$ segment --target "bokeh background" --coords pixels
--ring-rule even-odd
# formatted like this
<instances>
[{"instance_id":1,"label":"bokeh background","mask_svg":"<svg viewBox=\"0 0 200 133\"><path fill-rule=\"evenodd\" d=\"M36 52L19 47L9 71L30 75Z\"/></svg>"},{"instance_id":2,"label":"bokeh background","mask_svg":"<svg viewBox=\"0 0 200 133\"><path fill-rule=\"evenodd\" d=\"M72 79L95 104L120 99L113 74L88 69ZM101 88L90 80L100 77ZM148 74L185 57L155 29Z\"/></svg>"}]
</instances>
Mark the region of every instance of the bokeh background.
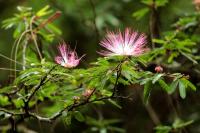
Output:
<instances>
[{"instance_id":1,"label":"bokeh background","mask_svg":"<svg viewBox=\"0 0 200 133\"><path fill-rule=\"evenodd\" d=\"M17 6L24 6L31 7L36 11L48 5L55 11L61 11L62 15L57 19L53 23L59 27L62 31L61 38L54 40L47 48L52 57L52 62L56 51L55 47L59 42L66 41L72 48L76 48L79 55L86 54L81 63L83 67L87 67L88 63L95 60L99 56L96 51L100 50L99 42L103 37L107 30L114 30L123 29L127 27L131 27L141 32L145 32L149 36L149 15L147 15L139 21L133 17L133 13L145 6L138 0L0 0L0 22L9 17L13 16L13 14L17 12ZM101 112L105 118L120 118L123 122L116 126L126 129L126 132L133 133L144 133L153 132L154 123L152 121L148 112L151 107L146 107L142 102L141 97L136 93L140 88L136 86L132 87L130 86L125 93L129 93L131 91L136 91L135 96L133 100L127 101L120 100L123 109L118 109L108 105L101 107L97 107L97 110L101 110ZM196 10L192 0L169 0L169 3L165 6L159 9L158 13L160 22L159 23L160 33L172 29L172 24L177 21L181 17L192 13ZM167 95L161 91L157 91L152 94L151 102L154 109L157 113L161 121L167 123L171 120L169 115L171 110L168 102L166 99ZM177 103L182 111L183 115L193 118L199 118L198 113L192 114L200 107L198 99L198 94L194 94L185 100L181 100L181 102ZM12 33L14 29L5 30L1 28L0 31L0 52L8 57L10 56L11 48L14 42ZM86 124L75 121L72 126L65 126L61 121L60 124L56 124L55 132L82 132L89 127ZM45 132L49 131L49 125L42 124L34 121L28 124L28 126L40 132ZM4 70L0 70L0 86L5 85L9 77L9 72ZM0 57L0 67L8 68L10 62L4 58ZM191 132L195 133L200 132L200 123L196 122L193 126L196 128L189 127ZM194 108L187 108L192 102L196 105ZM88 113L96 115L93 111L87 110ZM40 130L42 125L42 131Z\"/></svg>"}]
</instances>

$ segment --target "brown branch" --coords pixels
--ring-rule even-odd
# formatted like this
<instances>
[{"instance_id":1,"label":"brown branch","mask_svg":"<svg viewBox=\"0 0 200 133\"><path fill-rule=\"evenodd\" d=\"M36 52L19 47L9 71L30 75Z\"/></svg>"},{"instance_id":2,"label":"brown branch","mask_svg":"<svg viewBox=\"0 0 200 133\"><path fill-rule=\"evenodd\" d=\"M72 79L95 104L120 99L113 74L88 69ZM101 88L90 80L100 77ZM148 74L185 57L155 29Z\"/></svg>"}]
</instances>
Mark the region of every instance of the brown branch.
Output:
<instances>
[{"instance_id":1,"label":"brown branch","mask_svg":"<svg viewBox=\"0 0 200 133\"><path fill-rule=\"evenodd\" d=\"M35 30L36 31L40 30L41 29L47 25L47 24L52 22L59 17L60 17L61 13L60 11L57 11L52 15L45 21L40 24Z\"/></svg>"},{"instance_id":2,"label":"brown branch","mask_svg":"<svg viewBox=\"0 0 200 133\"><path fill-rule=\"evenodd\" d=\"M52 116L50 117L46 117L38 116L37 114L29 112L29 115L32 117L44 122L48 122L51 123L57 119L57 118L61 116L64 111L67 111L68 112L73 110L78 107L83 106L87 104L93 103L97 101L108 100L106 99L121 98L128 99L132 96L131 95L129 96L111 96L103 97L89 101L85 100L85 101L80 103L71 105L72 106L66 106L68 107L64 108L60 111L56 113Z\"/></svg>"},{"instance_id":3,"label":"brown branch","mask_svg":"<svg viewBox=\"0 0 200 133\"><path fill-rule=\"evenodd\" d=\"M117 88L118 81L121 75L121 68L122 62L120 62L120 63L117 67L117 75L116 79L113 90L112 96L114 96L116 92Z\"/></svg>"},{"instance_id":4,"label":"brown branch","mask_svg":"<svg viewBox=\"0 0 200 133\"><path fill-rule=\"evenodd\" d=\"M154 109L150 103L144 105L148 113L152 120L155 125L160 125L161 123L159 118L157 114Z\"/></svg>"},{"instance_id":5,"label":"brown branch","mask_svg":"<svg viewBox=\"0 0 200 133\"><path fill-rule=\"evenodd\" d=\"M147 104L144 103L144 106L148 113L151 119L155 125L159 125L161 123L159 117L152 106L150 102ZM142 98L143 100L142 95L141 91L138 91L138 95L139 95L142 101Z\"/></svg>"},{"instance_id":6,"label":"brown branch","mask_svg":"<svg viewBox=\"0 0 200 133\"><path fill-rule=\"evenodd\" d=\"M49 117L43 117L29 111L28 113L24 112L23 113L19 112L14 112L3 109L0 108L0 111L4 112L11 115L12 116L17 116L17 115L22 117L22 119L25 119L31 117L38 119L39 121L52 123L54 121L61 116L64 111L67 111L68 112L73 110L78 107L83 106L88 104L93 103L97 101L107 100L110 99L116 98L131 99L129 98L133 95L125 96L114 96L114 95L103 97L96 99L94 99L90 101L91 96L94 94L95 90L96 89L94 89L90 96L84 101L80 103L75 103L70 106L68 106L65 108L64 108L60 111L54 114L53 116ZM20 121L19 119L18 123Z\"/></svg>"}]
</instances>

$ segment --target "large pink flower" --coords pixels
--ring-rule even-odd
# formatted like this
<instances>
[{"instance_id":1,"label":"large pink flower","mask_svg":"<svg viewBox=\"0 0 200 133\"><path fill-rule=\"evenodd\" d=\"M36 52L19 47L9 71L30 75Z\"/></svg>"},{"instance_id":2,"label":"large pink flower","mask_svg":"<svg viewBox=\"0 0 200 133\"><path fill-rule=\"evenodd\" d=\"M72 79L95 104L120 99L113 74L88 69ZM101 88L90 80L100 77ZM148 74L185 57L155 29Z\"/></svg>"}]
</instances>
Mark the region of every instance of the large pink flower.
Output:
<instances>
[{"instance_id":1,"label":"large pink flower","mask_svg":"<svg viewBox=\"0 0 200 133\"><path fill-rule=\"evenodd\" d=\"M99 53L104 56L124 55L133 56L138 56L144 53L147 49L145 46L146 42L147 44L146 37L144 34L140 34L137 32L132 31L130 28L126 28L125 32L123 33L119 31L116 33L112 32L108 32L105 38L105 39L100 42L100 45L107 49L108 50L103 50L100 52Z\"/></svg>"},{"instance_id":2,"label":"large pink flower","mask_svg":"<svg viewBox=\"0 0 200 133\"><path fill-rule=\"evenodd\" d=\"M60 65L65 67L70 68L76 67L79 63L81 58L78 58L77 53L75 51L71 51L69 46L64 43L65 44L60 44L58 47L59 53L60 51L60 56L56 56L55 59L56 63L60 64Z\"/></svg>"}]
</instances>

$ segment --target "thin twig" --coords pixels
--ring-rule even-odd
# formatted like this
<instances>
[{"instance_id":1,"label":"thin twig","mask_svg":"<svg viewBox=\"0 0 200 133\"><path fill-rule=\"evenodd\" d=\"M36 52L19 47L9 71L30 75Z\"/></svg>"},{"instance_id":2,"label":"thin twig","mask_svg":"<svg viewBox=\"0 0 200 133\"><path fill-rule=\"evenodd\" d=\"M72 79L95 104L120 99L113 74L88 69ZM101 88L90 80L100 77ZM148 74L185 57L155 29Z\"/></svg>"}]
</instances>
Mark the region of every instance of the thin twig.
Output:
<instances>
[{"instance_id":1,"label":"thin twig","mask_svg":"<svg viewBox=\"0 0 200 133\"><path fill-rule=\"evenodd\" d=\"M32 38L34 43L40 59L41 61L42 59L43 58L41 53L42 51L41 52L38 46L37 39L36 41L36 36L34 35L36 35L34 31L33 32L33 28L32 25L33 27L33 22L36 17L37 16L33 16L31 19L30 24L30 30Z\"/></svg>"},{"instance_id":2,"label":"thin twig","mask_svg":"<svg viewBox=\"0 0 200 133\"><path fill-rule=\"evenodd\" d=\"M22 69L25 70L26 68L26 52L28 41L29 40L25 40L25 42L23 46L22 54L22 58L23 64Z\"/></svg>"},{"instance_id":3,"label":"thin twig","mask_svg":"<svg viewBox=\"0 0 200 133\"><path fill-rule=\"evenodd\" d=\"M0 108L0 112L1 110L3 112L14 116L15 115L24 115L24 113L20 112L15 112L7 110L3 108Z\"/></svg>"},{"instance_id":4,"label":"thin twig","mask_svg":"<svg viewBox=\"0 0 200 133\"><path fill-rule=\"evenodd\" d=\"M23 63L21 63L10 58L0 53L0 57L2 57L8 60L16 63L16 64L23 65Z\"/></svg>"},{"instance_id":5,"label":"thin twig","mask_svg":"<svg viewBox=\"0 0 200 133\"><path fill-rule=\"evenodd\" d=\"M71 105L72 106L66 106L68 107L64 108L60 111L54 114L53 116L49 117L43 117L36 115L38 114L32 113L30 111L29 115L30 113L30 116L44 122L48 122L51 123L59 117L61 116L64 111L68 111L67 112L71 111L76 108L87 104L93 103L99 101L110 99L117 98L130 98L130 96L125 96L127 97L121 96L106 96L108 97L103 97L96 99L90 101L86 100L83 102Z\"/></svg>"},{"instance_id":6,"label":"thin twig","mask_svg":"<svg viewBox=\"0 0 200 133\"><path fill-rule=\"evenodd\" d=\"M11 52L11 57L12 59L13 50L15 49L14 56L15 56L14 59L14 63L15 61L14 65L14 69L16 69L17 55L19 45L24 35L26 35L29 31L30 30L25 30L27 31L24 31L16 42L16 44L15 42ZM14 76L16 79L16 73L15 71ZM15 48L15 47L16 47L17 48ZM22 65L23 65L23 64L22 63Z\"/></svg>"},{"instance_id":7,"label":"thin twig","mask_svg":"<svg viewBox=\"0 0 200 133\"><path fill-rule=\"evenodd\" d=\"M20 70L14 69L6 68L0 68L0 70L11 71L22 71Z\"/></svg>"},{"instance_id":8,"label":"thin twig","mask_svg":"<svg viewBox=\"0 0 200 133\"><path fill-rule=\"evenodd\" d=\"M38 27L34 29L34 33L35 32L41 29L47 25L47 24L52 22L58 18L59 16L60 18L61 12L60 11L56 11L53 15L50 16L47 20L42 22Z\"/></svg>"},{"instance_id":9,"label":"thin twig","mask_svg":"<svg viewBox=\"0 0 200 133\"><path fill-rule=\"evenodd\" d=\"M151 119L155 125L159 125L161 123L159 118L157 114L152 106L150 102L147 104L144 103L144 106L148 113ZM137 91L139 92L139 95L142 101L142 98L143 100L142 95L141 91Z\"/></svg>"},{"instance_id":10,"label":"thin twig","mask_svg":"<svg viewBox=\"0 0 200 133\"><path fill-rule=\"evenodd\" d=\"M50 73L53 71L53 68L54 70L57 65L53 66L49 71L48 73L47 71L47 74L41 78L40 83L39 81L38 85L35 86L33 92L30 94L25 103L28 104L29 102L35 94L41 87L42 86L44 85L45 81Z\"/></svg>"},{"instance_id":11,"label":"thin twig","mask_svg":"<svg viewBox=\"0 0 200 133\"><path fill-rule=\"evenodd\" d=\"M116 79L113 90L112 96L114 96L116 92L118 81L121 75L121 67L122 63L121 62L117 68L117 75Z\"/></svg>"}]
</instances>

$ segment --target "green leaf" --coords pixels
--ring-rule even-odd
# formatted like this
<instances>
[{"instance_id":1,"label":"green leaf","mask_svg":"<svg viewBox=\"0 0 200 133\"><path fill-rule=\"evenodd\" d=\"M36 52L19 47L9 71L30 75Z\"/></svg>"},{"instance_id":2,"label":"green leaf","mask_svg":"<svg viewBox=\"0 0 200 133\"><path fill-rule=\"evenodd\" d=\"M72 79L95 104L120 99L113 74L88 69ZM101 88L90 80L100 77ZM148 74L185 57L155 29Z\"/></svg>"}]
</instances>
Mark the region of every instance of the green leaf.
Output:
<instances>
[{"instance_id":1,"label":"green leaf","mask_svg":"<svg viewBox=\"0 0 200 133\"><path fill-rule=\"evenodd\" d=\"M173 129L169 126L165 126L159 125L160 126L156 126L154 129L156 130L156 133L168 133Z\"/></svg>"},{"instance_id":2,"label":"green leaf","mask_svg":"<svg viewBox=\"0 0 200 133\"><path fill-rule=\"evenodd\" d=\"M172 126L174 126L172 127L176 129L180 128L184 128L184 127L189 125L193 123L194 121L193 120L187 121L185 122L179 119L176 119Z\"/></svg>"},{"instance_id":3,"label":"green leaf","mask_svg":"<svg viewBox=\"0 0 200 133\"><path fill-rule=\"evenodd\" d=\"M141 2L146 5L151 6L153 4L153 0L142 0Z\"/></svg>"},{"instance_id":4,"label":"green leaf","mask_svg":"<svg viewBox=\"0 0 200 133\"><path fill-rule=\"evenodd\" d=\"M186 89L187 87L184 81L180 79L179 82L179 92L182 99L183 97L183 100L186 96Z\"/></svg>"},{"instance_id":5,"label":"green leaf","mask_svg":"<svg viewBox=\"0 0 200 133\"><path fill-rule=\"evenodd\" d=\"M172 52L169 57L167 61L168 63L172 63L174 58L178 57L179 53L177 52Z\"/></svg>"},{"instance_id":6,"label":"green leaf","mask_svg":"<svg viewBox=\"0 0 200 133\"><path fill-rule=\"evenodd\" d=\"M165 40L157 39L153 39L153 42L156 43L161 44L165 44L167 42Z\"/></svg>"},{"instance_id":7,"label":"green leaf","mask_svg":"<svg viewBox=\"0 0 200 133\"><path fill-rule=\"evenodd\" d=\"M122 107L115 101L111 99L108 100L108 101L115 106L120 109L122 109Z\"/></svg>"},{"instance_id":8,"label":"green leaf","mask_svg":"<svg viewBox=\"0 0 200 133\"><path fill-rule=\"evenodd\" d=\"M158 81L161 87L167 92L171 89L170 88L166 83L164 80L161 79Z\"/></svg>"},{"instance_id":9,"label":"green leaf","mask_svg":"<svg viewBox=\"0 0 200 133\"><path fill-rule=\"evenodd\" d=\"M21 12L25 12L30 11L33 9L30 7L18 6L17 5L17 10Z\"/></svg>"},{"instance_id":10,"label":"green leaf","mask_svg":"<svg viewBox=\"0 0 200 133\"><path fill-rule=\"evenodd\" d=\"M105 105L104 104L106 103L103 101L96 101L92 103L97 104Z\"/></svg>"},{"instance_id":11,"label":"green leaf","mask_svg":"<svg viewBox=\"0 0 200 133\"><path fill-rule=\"evenodd\" d=\"M24 106L24 100L23 102L22 98L19 98L13 101L16 107L16 108L20 108Z\"/></svg>"},{"instance_id":12,"label":"green leaf","mask_svg":"<svg viewBox=\"0 0 200 133\"><path fill-rule=\"evenodd\" d=\"M121 133L125 133L126 132L125 129L120 128L111 126L108 126L107 129L113 131Z\"/></svg>"},{"instance_id":13,"label":"green leaf","mask_svg":"<svg viewBox=\"0 0 200 133\"><path fill-rule=\"evenodd\" d=\"M39 10L36 14L36 16L37 16L41 17L51 13L53 11L48 9L51 7L48 5L46 5L46 6ZM48 12L48 10L49 10L49 11Z\"/></svg>"},{"instance_id":14,"label":"green leaf","mask_svg":"<svg viewBox=\"0 0 200 133\"><path fill-rule=\"evenodd\" d=\"M193 55L180 51L181 54L191 61L195 64L199 64L198 63L193 57Z\"/></svg>"},{"instance_id":15,"label":"green leaf","mask_svg":"<svg viewBox=\"0 0 200 133\"><path fill-rule=\"evenodd\" d=\"M145 8L141 9L133 13L132 16L136 18L136 20L139 20L143 17L149 12L149 8Z\"/></svg>"},{"instance_id":16,"label":"green leaf","mask_svg":"<svg viewBox=\"0 0 200 133\"><path fill-rule=\"evenodd\" d=\"M155 0L155 3L157 7L165 6L168 2L168 0Z\"/></svg>"},{"instance_id":17,"label":"green leaf","mask_svg":"<svg viewBox=\"0 0 200 133\"><path fill-rule=\"evenodd\" d=\"M62 31L57 27L53 24L51 23L50 22L47 26L47 28L54 32L55 34L60 35L62 34Z\"/></svg>"},{"instance_id":18,"label":"green leaf","mask_svg":"<svg viewBox=\"0 0 200 133\"><path fill-rule=\"evenodd\" d=\"M151 86L151 82L147 82L144 86L143 96L143 100L146 105L148 102L149 96L150 98L150 93L152 89Z\"/></svg>"},{"instance_id":19,"label":"green leaf","mask_svg":"<svg viewBox=\"0 0 200 133\"><path fill-rule=\"evenodd\" d=\"M72 118L71 114L69 114L65 117L63 117L63 120L66 125L71 125L71 118Z\"/></svg>"},{"instance_id":20,"label":"green leaf","mask_svg":"<svg viewBox=\"0 0 200 133\"><path fill-rule=\"evenodd\" d=\"M0 96L0 104L1 106L5 106L9 104L9 102L8 97L1 95Z\"/></svg>"},{"instance_id":21,"label":"green leaf","mask_svg":"<svg viewBox=\"0 0 200 133\"><path fill-rule=\"evenodd\" d=\"M184 78L180 79L185 82L186 85L187 83L187 87L188 86L194 91L196 91L196 86L188 80Z\"/></svg>"},{"instance_id":22,"label":"green leaf","mask_svg":"<svg viewBox=\"0 0 200 133\"><path fill-rule=\"evenodd\" d=\"M73 114L76 120L80 121L78 122L82 122L86 119L85 118L82 114L81 112L77 111L76 110Z\"/></svg>"},{"instance_id":23,"label":"green leaf","mask_svg":"<svg viewBox=\"0 0 200 133\"><path fill-rule=\"evenodd\" d=\"M153 77L152 83L154 84L165 74L155 74Z\"/></svg>"},{"instance_id":24,"label":"green leaf","mask_svg":"<svg viewBox=\"0 0 200 133\"><path fill-rule=\"evenodd\" d=\"M105 128L101 128L100 131L100 133L107 133L107 129Z\"/></svg>"},{"instance_id":25,"label":"green leaf","mask_svg":"<svg viewBox=\"0 0 200 133\"><path fill-rule=\"evenodd\" d=\"M177 79L175 82L174 80L171 84L169 88L168 93L171 94L175 91L177 87L179 82L178 81Z\"/></svg>"},{"instance_id":26,"label":"green leaf","mask_svg":"<svg viewBox=\"0 0 200 133\"><path fill-rule=\"evenodd\" d=\"M25 26L23 22L19 22L13 34L13 38L18 38L22 33L25 29Z\"/></svg>"}]
</instances>

